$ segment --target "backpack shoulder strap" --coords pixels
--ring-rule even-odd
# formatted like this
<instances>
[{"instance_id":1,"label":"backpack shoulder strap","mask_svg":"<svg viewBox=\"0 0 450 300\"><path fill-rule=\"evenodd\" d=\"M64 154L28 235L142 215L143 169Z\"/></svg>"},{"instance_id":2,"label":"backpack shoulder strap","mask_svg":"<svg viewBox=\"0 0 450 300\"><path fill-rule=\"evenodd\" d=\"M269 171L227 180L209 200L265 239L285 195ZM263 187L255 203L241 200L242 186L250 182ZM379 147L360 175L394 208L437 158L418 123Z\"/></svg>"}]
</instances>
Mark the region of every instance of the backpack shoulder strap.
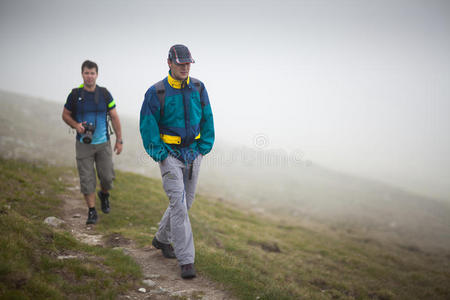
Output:
<instances>
[{"instance_id":1,"label":"backpack shoulder strap","mask_svg":"<svg viewBox=\"0 0 450 300\"><path fill-rule=\"evenodd\" d=\"M71 111L72 117L75 121L76 119L77 105L79 94L79 88L73 88L71 93L71 97L70 102L71 100L72 113Z\"/></svg>"},{"instance_id":2,"label":"backpack shoulder strap","mask_svg":"<svg viewBox=\"0 0 450 300\"><path fill-rule=\"evenodd\" d=\"M190 79L192 83L197 89L197 91L199 92L200 98L203 90L203 85L202 85L200 80L196 79L197 78L190 77ZM202 108L204 106L203 102L202 104Z\"/></svg>"},{"instance_id":3,"label":"backpack shoulder strap","mask_svg":"<svg viewBox=\"0 0 450 300\"><path fill-rule=\"evenodd\" d=\"M99 87L101 93L102 93L105 100L106 102L108 95L109 97L109 93L107 89L108 88L98 86L98 89Z\"/></svg>"},{"instance_id":4,"label":"backpack shoulder strap","mask_svg":"<svg viewBox=\"0 0 450 300\"><path fill-rule=\"evenodd\" d=\"M191 80L192 84L194 84L200 94L201 94L202 90L202 86L201 81L195 78L191 77L190 78L190 82Z\"/></svg>"},{"instance_id":5,"label":"backpack shoulder strap","mask_svg":"<svg viewBox=\"0 0 450 300\"><path fill-rule=\"evenodd\" d=\"M99 99L100 93L102 94L105 102L106 102L109 95L109 94L108 90L104 87L98 86L97 84L94 97L96 105L97 104L99 103Z\"/></svg>"},{"instance_id":6,"label":"backpack shoulder strap","mask_svg":"<svg viewBox=\"0 0 450 300\"><path fill-rule=\"evenodd\" d=\"M164 81L162 80L155 84L157 96L159 100L160 106L160 118L162 118L164 114L165 96L165 90Z\"/></svg>"},{"instance_id":7,"label":"backpack shoulder strap","mask_svg":"<svg viewBox=\"0 0 450 300\"><path fill-rule=\"evenodd\" d=\"M105 102L107 104L105 105L109 105L106 102L108 99L109 93L107 89L108 88L98 86L97 87L99 90L99 92L96 91L95 96L95 101L97 105L99 101L99 94L101 93Z\"/></svg>"},{"instance_id":8,"label":"backpack shoulder strap","mask_svg":"<svg viewBox=\"0 0 450 300\"><path fill-rule=\"evenodd\" d=\"M98 94L96 91L95 96L96 97L95 100L98 105L98 97L97 95L101 93L106 104L107 107L109 105L106 102L110 94L106 87L102 87L98 86L97 87L99 90ZM112 128L112 122L110 114L108 110L107 111L106 116L107 114L107 120L109 135L114 135L114 132Z\"/></svg>"},{"instance_id":9,"label":"backpack shoulder strap","mask_svg":"<svg viewBox=\"0 0 450 300\"><path fill-rule=\"evenodd\" d=\"M71 94L71 99L72 103L77 101L78 95L79 93L78 92L79 88L73 88Z\"/></svg>"}]
</instances>

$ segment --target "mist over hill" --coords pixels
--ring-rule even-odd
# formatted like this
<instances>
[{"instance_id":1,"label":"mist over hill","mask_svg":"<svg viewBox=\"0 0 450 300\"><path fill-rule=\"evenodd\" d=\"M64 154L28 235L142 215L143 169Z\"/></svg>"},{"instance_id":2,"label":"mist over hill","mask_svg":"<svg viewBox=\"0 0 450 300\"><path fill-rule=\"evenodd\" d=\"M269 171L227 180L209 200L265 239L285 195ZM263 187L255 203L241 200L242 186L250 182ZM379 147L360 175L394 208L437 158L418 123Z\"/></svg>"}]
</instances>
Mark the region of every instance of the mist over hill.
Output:
<instances>
[{"instance_id":1,"label":"mist over hill","mask_svg":"<svg viewBox=\"0 0 450 300\"><path fill-rule=\"evenodd\" d=\"M288 153L282 150L268 150L257 145L253 148L229 144L221 140L219 136L213 151L204 160L200 176L199 193L227 202L231 202L244 209L258 213L265 213L283 217L289 220L319 222L383 239L395 240L425 248L443 248L450 249L450 206L448 202L410 193L386 184L343 174L312 163L303 157L302 153ZM30 160L43 160L51 164L64 165L75 167L75 133L60 119L64 103L56 103L0 90L0 101L2 108L0 115L0 142L1 156L8 158L20 158ZM137 119L131 119L121 116L122 129L125 144L123 154L114 157L115 168L159 178L159 167L148 156L142 147Z\"/></svg>"}]
</instances>

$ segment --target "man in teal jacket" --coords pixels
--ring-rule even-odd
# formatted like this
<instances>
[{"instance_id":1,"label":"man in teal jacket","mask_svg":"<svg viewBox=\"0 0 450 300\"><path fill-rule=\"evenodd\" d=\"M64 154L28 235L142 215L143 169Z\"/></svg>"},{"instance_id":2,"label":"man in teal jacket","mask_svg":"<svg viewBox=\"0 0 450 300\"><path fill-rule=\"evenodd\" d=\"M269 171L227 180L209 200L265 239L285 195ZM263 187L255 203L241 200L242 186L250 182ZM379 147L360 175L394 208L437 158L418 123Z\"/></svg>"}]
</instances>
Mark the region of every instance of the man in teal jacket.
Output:
<instances>
[{"instance_id":1,"label":"man in teal jacket","mask_svg":"<svg viewBox=\"0 0 450 300\"><path fill-rule=\"evenodd\" d=\"M145 151L159 164L161 172L164 189L169 199L170 203L161 220L158 231L151 244L156 248L161 249L164 256L168 258L177 258L181 268L181 277L186 278L196 277L194 265L195 251L192 231L188 211L193 204L200 165L203 156L211 151L214 141L214 129L212 112L206 88L202 82L189 76L190 66L194 62L188 48L183 45L173 45L169 51L168 63L170 70L168 76L148 89L140 113L140 131Z\"/></svg>"}]
</instances>

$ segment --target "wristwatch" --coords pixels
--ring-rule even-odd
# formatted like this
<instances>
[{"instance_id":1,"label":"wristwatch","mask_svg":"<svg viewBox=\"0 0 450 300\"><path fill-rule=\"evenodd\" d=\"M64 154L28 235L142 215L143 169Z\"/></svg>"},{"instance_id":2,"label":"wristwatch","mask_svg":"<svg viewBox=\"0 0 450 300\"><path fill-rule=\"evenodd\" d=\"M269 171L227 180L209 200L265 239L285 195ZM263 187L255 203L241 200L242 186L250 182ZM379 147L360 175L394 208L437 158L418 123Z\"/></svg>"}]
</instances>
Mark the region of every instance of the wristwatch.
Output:
<instances>
[{"instance_id":1,"label":"wristwatch","mask_svg":"<svg viewBox=\"0 0 450 300\"><path fill-rule=\"evenodd\" d=\"M116 141L116 142L120 144L123 144L123 140L121 139Z\"/></svg>"}]
</instances>

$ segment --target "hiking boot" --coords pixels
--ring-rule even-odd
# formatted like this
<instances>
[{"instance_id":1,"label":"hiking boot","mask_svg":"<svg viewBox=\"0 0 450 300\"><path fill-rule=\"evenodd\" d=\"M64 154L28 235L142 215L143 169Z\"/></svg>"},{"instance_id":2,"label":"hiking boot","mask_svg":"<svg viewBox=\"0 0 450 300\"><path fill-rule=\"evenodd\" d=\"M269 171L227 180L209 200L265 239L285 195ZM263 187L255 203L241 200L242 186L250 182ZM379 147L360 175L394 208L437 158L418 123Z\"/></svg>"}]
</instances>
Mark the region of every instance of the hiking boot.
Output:
<instances>
[{"instance_id":1,"label":"hiking boot","mask_svg":"<svg viewBox=\"0 0 450 300\"><path fill-rule=\"evenodd\" d=\"M110 212L109 199L109 193L104 193L101 191L98 192L98 197L100 198L101 202L101 208L102 212L107 214Z\"/></svg>"},{"instance_id":2,"label":"hiking boot","mask_svg":"<svg viewBox=\"0 0 450 300\"><path fill-rule=\"evenodd\" d=\"M173 247L169 244L162 243L157 240L156 237L156 235L152 241L152 245L156 248L161 250L163 254L164 257L169 258L171 259L176 258Z\"/></svg>"},{"instance_id":3,"label":"hiking boot","mask_svg":"<svg viewBox=\"0 0 450 300\"><path fill-rule=\"evenodd\" d=\"M88 213L88 218L86 222L87 226L89 224L96 224L98 217L97 213L95 209L90 209Z\"/></svg>"},{"instance_id":4,"label":"hiking boot","mask_svg":"<svg viewBox=\"0 0 450 300\"><path fill-rule=\"evenodd\" d=\"M186 265L181 265L181 277L185 279L192 278L196 277L196 273L195 271L194 264L184 264Z\"/></svg>"}]
</instances>

